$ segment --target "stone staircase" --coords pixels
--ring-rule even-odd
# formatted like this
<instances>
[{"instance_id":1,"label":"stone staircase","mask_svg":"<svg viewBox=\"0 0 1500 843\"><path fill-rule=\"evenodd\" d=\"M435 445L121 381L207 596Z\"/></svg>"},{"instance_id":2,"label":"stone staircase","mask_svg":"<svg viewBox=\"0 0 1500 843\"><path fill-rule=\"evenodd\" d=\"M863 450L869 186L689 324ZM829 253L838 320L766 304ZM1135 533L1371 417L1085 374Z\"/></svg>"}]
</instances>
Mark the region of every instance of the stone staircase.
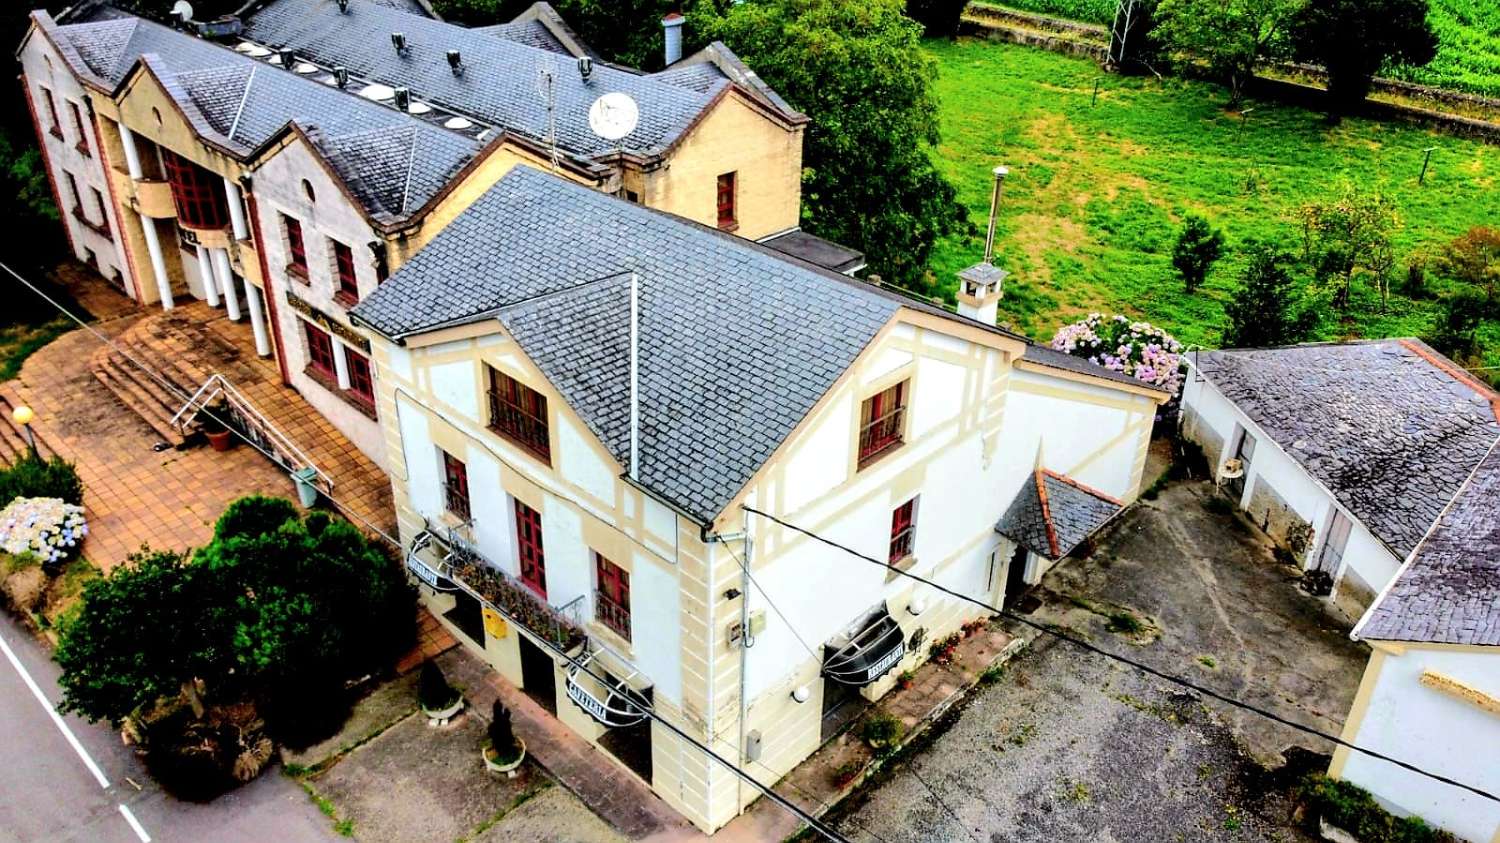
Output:
<instances>
[{"instance_id":1,"label":"stone staircase","mask_svg":"<svg viewBox=\"0 0 1500 843\"><path fill-rule=\"evenodd\" d=\"M231 379L256 376L244 359L246 352L210 325L213 320L224 320L221 313L201 303L194 303L143 319L120 335L113 346L104 345L91 357L90 372L126 406L140 416L169 446L180 449L197 443L200 437L174 428L170 420L209 377L217 372ZM143 370L142 365L155 375Z\"/></svg>"},{"instance_id":2,"label":"stone staircase","mask_svg":"<svg viewBox=\"0 0 1500 843\"><path fill-rule=\"evenodd\" d=\"M0 386L0 414L4 415L0 423L0 464L12 464L30 452L24 431L12 421L12 413L15 407L22 403L12 390L9 384ZM40 435L35 436L38 454L44 459L53 457L56 453Z\"/></svg>"}]
</instances>

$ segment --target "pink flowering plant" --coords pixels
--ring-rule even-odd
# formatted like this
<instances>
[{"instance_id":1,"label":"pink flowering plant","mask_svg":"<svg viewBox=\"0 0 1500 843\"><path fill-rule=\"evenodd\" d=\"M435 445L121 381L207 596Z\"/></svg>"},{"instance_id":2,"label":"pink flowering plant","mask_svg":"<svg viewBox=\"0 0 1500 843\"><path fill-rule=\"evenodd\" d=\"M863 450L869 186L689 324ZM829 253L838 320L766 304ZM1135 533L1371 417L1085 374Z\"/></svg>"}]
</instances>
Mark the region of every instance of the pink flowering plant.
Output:
<instances>
[{"instance_id":1,"label":"pink flowering plant","mask_svg":"<svg viewBox=\"0 0 1500 843\"><path fill-rule=\"evenodd\" d=\"M88 531L82 506L67 503L59 498L31 498L21 497L15 499L0 512L0 550L13 555L30 554L39 559L45 568L56 569L75 555L79 550Z\"/></svg>"},{"instance_id":2,"label":"pink flowering plant","mask_svg":"<svg viewBox=\"0 0 1500 843\"><path fill-rule=\"evenodd\" d=\"M1164 330L1144 321L1132 321L1122 315L1107 317L1097 312L1080 321L1064 326L1057 331L1051 343L1052 348L1093 362L1141 381L1167 390L1175 397L1180 390L1183 374L1182 345Z\"/></svg>"}]
</instances>

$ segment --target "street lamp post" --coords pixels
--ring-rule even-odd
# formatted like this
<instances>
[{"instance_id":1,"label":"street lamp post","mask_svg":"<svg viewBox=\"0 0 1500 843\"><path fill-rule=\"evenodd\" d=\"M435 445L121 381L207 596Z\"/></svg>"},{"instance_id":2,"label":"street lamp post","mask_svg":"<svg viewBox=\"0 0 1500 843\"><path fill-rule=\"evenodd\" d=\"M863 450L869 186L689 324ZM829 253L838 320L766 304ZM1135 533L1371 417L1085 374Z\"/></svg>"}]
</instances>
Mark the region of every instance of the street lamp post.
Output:
<instances>
[{"instance_id":1,"label":"street lamp post","mask_svg":"<svg viewBox=\"0 0 1500 843\"><path fill-rule=\"evenodd\" d=\"M18 405L12 411L12 421L21 426L24 431L31 457L35 460L39 458L31 423L34 418L34 411L26 405Z\"/></svg>"}]
</instances>

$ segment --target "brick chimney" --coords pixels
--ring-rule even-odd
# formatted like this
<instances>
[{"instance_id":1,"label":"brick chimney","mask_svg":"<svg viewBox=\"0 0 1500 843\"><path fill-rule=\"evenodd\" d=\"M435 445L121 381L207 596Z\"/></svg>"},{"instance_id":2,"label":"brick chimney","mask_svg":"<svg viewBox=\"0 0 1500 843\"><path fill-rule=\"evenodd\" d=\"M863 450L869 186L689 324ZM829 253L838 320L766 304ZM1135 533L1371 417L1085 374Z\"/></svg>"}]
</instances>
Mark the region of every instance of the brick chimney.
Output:
<instances>
[{"instance_id":1,"label":"brick chimney","mask_svg":"<svg viewBox=\"0 0 1500 843\"><path fill-rule=\"evenodd\" d=\"M685 23L685 19L679 12L671 12L662 19L662 24L664 31L664 54L665 64L669 66L682 59L682 28Z\"/></svg>"}]
</instances>

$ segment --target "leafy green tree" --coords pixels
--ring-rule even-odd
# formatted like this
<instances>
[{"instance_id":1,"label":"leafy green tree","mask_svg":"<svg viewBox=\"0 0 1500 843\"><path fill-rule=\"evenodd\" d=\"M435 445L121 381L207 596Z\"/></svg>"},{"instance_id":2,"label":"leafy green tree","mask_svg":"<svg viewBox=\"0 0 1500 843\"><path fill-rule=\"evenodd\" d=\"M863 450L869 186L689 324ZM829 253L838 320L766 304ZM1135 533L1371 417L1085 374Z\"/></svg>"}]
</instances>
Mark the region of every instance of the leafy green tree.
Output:
<instances>
[{"instance_id":1,"label":"leafy green tree","mask_svg":"<svg viewBox=\"0 0 1500 843\"><path fill-rule=\"evenodd\" d=\"M212 583L180 553L143 550L105 577L88 582L84 589L78 614L64 626L54 657L63 670L59 681L65 694L60 708L94 720L107 720L117 726L134 711L162 697L185 693L201 715L196 685L199 680L211 683L223 677L228 668L227 639L210 623L205 623L205 606L211 606Z\"/></svg>"},{"instance_id":2,"label":"leafy green tree","mask_svg":"<svg viewBox=\"0 0 1500 843\"><path fill-rule=\"evenodd\" d=\"M1291 55L1290 24L1305 0L1161 0L1155 16L1155 33L1167 49L1204 61L1211 72L1225 81L1230 90L1230 108L1237 107L1243 98L1245 88L1261 64Z\"/></svg>"},{"instance_id":3,"label":"leafy green tree","mask_svg":"<svg viewBox=\"0 0 1500 843\"><path fill-rule=\"evenodd\" d=\"M1475 226L1446 245L1439 256L1438 264L1441 272L1447 276L1463 283L1482 289L1492 309L1500 300L1500 229L1488 226Z\"/></svg>"},{"instance_id":4,"label":"leafy green tree","mask_svg":"<svg viewBox=\"0 0 1500 843\"><path fill-rule=\"evenodd\" d=\"M1346 311L1350 303L1353 280L1358 276L1368 276L1381 297L1382 311L1387 304L1391 279L1397 259L1394 249L1394 237L1403 224L1393 200L1383 193L1357 188L1351 184L1345 186L1340 196L1334 200L1305 204L1296 213L1302 227L1305 259L1315 268L1319 281L1330 289L1334 306L1341 311Z\"/></svg>"},{"instance_id":5,"label":"leafy green tree","mask_svg":"<svg viewBox=\"0 0 1500 843\"><path fill-rule=\"evenodd\" d=\"M952 38L957 34L962 14L968 4L968 0L906 0L906 15L922 25L926 37Z\"/></svg>"},{"instance_id":6,"label":"leafy green tree","mask_svg":"<svg viewBox=\"0 0 1500 843\"><path fill-rule=\"evenodd\" d=\"M1223 346L1241 348L1281 346L1306 340L1316 324L1315 310L1299 300L1297 282L1292 270L1296 258L1270 244L1256 243L1250 245L1248 262L1242 274L1240 286L1225 308L1229 321L1223 339Z\"/></svg>"},{"instance_id":7,"label":"leafy green tree","mask_svg":"<svg viewBox=\"0 0 1500 843\"><path fill-rule=\"evenodd\" d=\"M973 231L964 209L958 205L954 188L935 168L928 153L939 141L938 107L931 88L937 72L934 60L922 49L919 27L903 14L902 0L763 0L729 5L721 12L711 3L700 3L689 15L689 28L702 38L723 41L776 90L812 119L804 142L803 225L810 232L863 250L873 271L902 287L921 286L933 245L940 237Z\"/></svg>"},{"instance_id":8,"label":"leafy green tree","mask_svg":"<svg viewBox=\"0 0 1500 843\"><path fill-rule=\"evenodd\" d=\"M1468 357L1478 350L1477 332L1489 305L1486 295L1476 288L1465 286L1440 299L1434 326L1426 338L1428 343L1438 350L1456 359Z\"/></svg>"},{"instance_id":9,"label":"leafy green tree","mask_svg":"<svg viewBox=\"0 0 1500 843\"><path fill-rule=\"evenodd\" d=\"M1428 20L1428 0L1309 0L1292 21L1292 37L1297 58L1322 65L1328 73L1328 100L1330 117L1336 120L1362 102L1368 94L1375 74L1386 64L1421 66L1432 61L1437 52L1438 38Z\"/></svg>"},{"instance_id":10,"label":"leafy green tree","mask_svg":"<svg viewBox=\"0 0 1500 843\"><path fill-rule=\"evenodd\" d=\"M1187 292L1192 293L1202 284L1212 266L1223 255L1224 237L1221 231L1214 228L1206 218L1196 214L1188 214L1173 250L1172 263L1185 285Z\"/></svg>"}]
</instances>

